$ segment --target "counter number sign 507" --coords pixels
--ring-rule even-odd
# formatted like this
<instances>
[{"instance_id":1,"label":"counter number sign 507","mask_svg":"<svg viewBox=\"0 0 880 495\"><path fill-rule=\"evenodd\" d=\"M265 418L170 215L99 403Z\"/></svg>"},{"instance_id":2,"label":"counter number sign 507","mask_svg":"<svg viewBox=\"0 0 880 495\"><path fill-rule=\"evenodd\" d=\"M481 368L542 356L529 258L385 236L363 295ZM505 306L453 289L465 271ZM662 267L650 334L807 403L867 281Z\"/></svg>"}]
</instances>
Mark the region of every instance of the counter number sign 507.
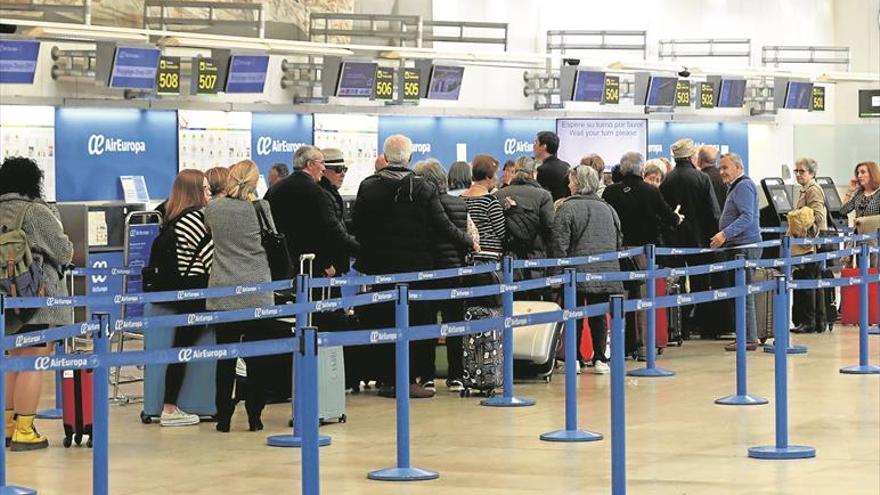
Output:
<instances>
[{"instance_id":1,"label":"counter number sign 507","mask_svg":"<svg viewBox=\"0 0 880 495\"><path fill-rule=\"evenodd\" d=\"M218 91L218 80L220 72L219 67L220 65L216 59L197 57L194 62L193 78L191 86L193 94L216 94Z\"/></svg>"}]
</instances>

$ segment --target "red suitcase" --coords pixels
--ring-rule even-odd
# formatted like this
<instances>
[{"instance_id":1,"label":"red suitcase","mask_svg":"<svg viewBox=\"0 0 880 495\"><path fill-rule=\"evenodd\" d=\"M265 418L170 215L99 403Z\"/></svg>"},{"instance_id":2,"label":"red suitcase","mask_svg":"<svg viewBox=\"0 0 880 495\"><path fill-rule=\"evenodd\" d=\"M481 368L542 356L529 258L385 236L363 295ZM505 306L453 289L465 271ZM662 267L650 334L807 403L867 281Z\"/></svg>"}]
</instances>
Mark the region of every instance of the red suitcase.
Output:
<instances>
[{"instance_id":1,"label":"red suitcase","mask_svg":"<svg viewBox=\"0 0 880 495\"><path fill-rule=\"evenodd\" d=\"M859 295L860 288L856 285L841 287L841 304L840 319L843 324L855 325L859 324L859 307L861 302ZM878 323L878 290L876 282L869 285L869 324L874 324ZM860 272L858 268L844 268L841 272L841 278L845 278L859 276ZM870 268L868 273L872 275L878 273L878 268Z\"/></svg>"},{"instance_id":2,"label":"red suitcase","mask_svg":"<svg viewBox=\"0 0 880 495\"><path fill-rule=\"evenodd\" d=\"M81 444L83 435L88 435L87 447L92 447L93 415L93 386L94 372L91 368L84 370L63 370L62 389L62 400L63 424L65 436L63 443L65 448L70 447L72 439L77 445Z\"/></svg>"},{"instance_id":3,"label":"red suitcase","mask_svg":"<svg viewBox=\"0 0 880 495\"><path fill-rule=\"evenodd\" d=\"M656 347L662 349L668 347L669 337L669 321L667 308L655 309L655 331ZM659 278L655 280L655 297L662 297L667 295L666 282L666 278ZM647 318L646 313L638 313L639 317Z\"/></svg>"}]
</instances>

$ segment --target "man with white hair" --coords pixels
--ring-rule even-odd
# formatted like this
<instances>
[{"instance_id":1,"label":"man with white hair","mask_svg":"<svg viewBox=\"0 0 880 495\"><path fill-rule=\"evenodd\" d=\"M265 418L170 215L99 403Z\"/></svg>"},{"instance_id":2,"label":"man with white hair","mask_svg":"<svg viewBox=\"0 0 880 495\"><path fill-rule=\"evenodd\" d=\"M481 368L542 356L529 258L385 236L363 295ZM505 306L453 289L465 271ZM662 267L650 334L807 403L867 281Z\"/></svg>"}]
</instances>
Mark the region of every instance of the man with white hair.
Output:
<instances>
[{"instance_id":1,"label":"man with white hair","mask_svg":"<svg viewBox=\"0 0 880 495\"><path fill-rule=\"evenodd\" d=\"M438 191L432 183L416 175L408 168L412 153L412 142L407 136L393 135L385 140L383 154L389 165L361 182L352 213L353 232L360 245L360 251L354 267L361 273L372 275L425 271L434 269L432 242L439 235L451 240L454 245L466 250L474 249L476 244L467 234L456 227L447 216L440 201ZM361 323L367 328L385 328L394 324L394 308L392 302L359 308ZM394 397L394 359L393 346L382 346L381 356L377 356L379 380L385 385L380 390L381 396ZM421 369L428 348L423 341L412 342L411 378L410 395L415 398L433 397L433 392L414 383L415 375L412 371ZM436 311L431 315L432 303L417 303L411 304L411 325L436 323ZM373 290L386 290L392 287L373 286ZM415 288L420 284L413 283L410 287Z\"/></svg>"},{"instance_id":2,"label":"man with white hair","mask_svg":"<svg viewBox=\"0 0 880 495\"><path fill-rule=\"evenodd\" d=\"M720 231L711 238L710 247L714 248L743 246L761 242L757 188L754 183L744 172L744 165L740 156L734 153L728 153L721 156L719 167L721 177L728 186L728 193L719 223ZM755 350L757 346L757 323L754 296L750 295L747 298L747 314L746 318L747 332L747 350ZM763 249L756 247L745 247L725 251L731 260L737 255L743 253L748 260L759 260ZM729 351L736 351L735 341L724 348ZM752 283L752 271L750 268L747 272L747 282Z\"/></svg>"}]
</instances>

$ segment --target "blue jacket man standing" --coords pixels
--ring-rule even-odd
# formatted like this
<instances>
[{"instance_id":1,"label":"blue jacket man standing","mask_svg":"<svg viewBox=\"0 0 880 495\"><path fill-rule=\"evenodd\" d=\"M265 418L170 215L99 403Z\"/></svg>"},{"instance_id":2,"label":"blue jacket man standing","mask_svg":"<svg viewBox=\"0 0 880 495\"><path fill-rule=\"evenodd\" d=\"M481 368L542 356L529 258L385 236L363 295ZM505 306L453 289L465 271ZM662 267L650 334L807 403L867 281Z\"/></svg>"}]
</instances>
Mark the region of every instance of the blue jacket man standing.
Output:
<instances>
[{"instance_id":1,"label":"blue jacket man standing","mask_svg":"<svg viewBox=\"0 0 880 495\"><path fill-rule=\"evenodd\" d=\"M761 255L761 247L745 247L761 241L757 188L754 183L744 172L744 165L740 156L734 153L729 153L722 156L719 163L720 176L728 186L727 196L719 222L720 231L711 238L710 248L743 246L726 252L730 259L734 259L737 254L744 254L748 260L758 260ZM757 346L757 323L754 296L748 295L746 304L747 350L755 350ZM747 270L747 282L752 283L753 275L752 270ZM730 351L735 350L735 342L724 347Z\"/></svg>"}]
</instances>

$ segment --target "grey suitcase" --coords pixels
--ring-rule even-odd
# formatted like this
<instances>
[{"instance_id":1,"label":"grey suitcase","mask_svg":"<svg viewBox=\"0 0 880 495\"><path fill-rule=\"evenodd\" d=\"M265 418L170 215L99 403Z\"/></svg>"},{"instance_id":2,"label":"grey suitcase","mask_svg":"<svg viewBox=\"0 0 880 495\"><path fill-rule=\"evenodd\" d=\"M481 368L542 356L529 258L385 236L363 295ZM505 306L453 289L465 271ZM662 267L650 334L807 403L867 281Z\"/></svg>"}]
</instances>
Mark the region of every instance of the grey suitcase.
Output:
<instances>
[{"instance_id":1,"label":"grey suitcase","mask_svg":"<svg viewBox=\"0 0 880 495\"><path fill-rule=\"evenodd\" d=\"M768 339L773 338L773 309L772 292L762 292L754 294L755 299L757 326L757 334L761 344L765 343ZM753 278L753 283L756 283L774 279L780 272L773 269L756 269Z\"/></svg>"}]
</instances>

